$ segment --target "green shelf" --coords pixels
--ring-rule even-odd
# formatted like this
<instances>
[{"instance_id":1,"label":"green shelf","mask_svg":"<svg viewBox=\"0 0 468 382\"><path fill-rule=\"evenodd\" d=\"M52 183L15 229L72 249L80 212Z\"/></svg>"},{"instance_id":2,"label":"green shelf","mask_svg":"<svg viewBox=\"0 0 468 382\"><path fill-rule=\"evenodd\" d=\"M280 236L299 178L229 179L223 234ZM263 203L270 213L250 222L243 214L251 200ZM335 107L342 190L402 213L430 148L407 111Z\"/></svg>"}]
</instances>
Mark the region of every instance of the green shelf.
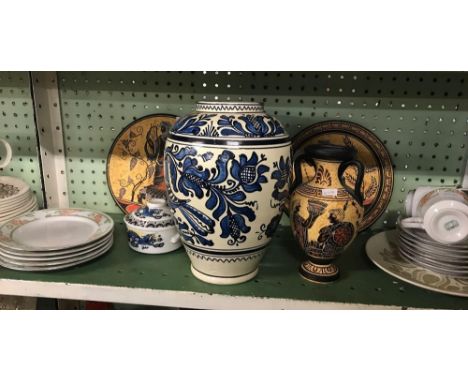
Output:
<instances>
[{"instance_id":1,"label":"green shelf","mask_svg":"<svg viewBox=\"0 0 468 382\"><path fill-rule=\"evenodd\" d=\"M381 271L368 260L364 248L366 240L371 236L371 232L363 232L337 262L341 270L341 279L330 285L313 284L302 279L297 272L301 259L301 251L295 243L285 218L269 248L256 278L246 283L232 286L217 286L204 283L191 276L190 263L183 249L164 255L146 255L133 252L127 245L126 232L120 215L112 215L116 222L115 243L108 254L92 262L61 271L27 273L0 268L0 294L87 300L205 309L278 309L389 308L393 309L414 308L468 309L468 299L436 293L416 287L398 280Z\"/></svg>"}]
</instances>

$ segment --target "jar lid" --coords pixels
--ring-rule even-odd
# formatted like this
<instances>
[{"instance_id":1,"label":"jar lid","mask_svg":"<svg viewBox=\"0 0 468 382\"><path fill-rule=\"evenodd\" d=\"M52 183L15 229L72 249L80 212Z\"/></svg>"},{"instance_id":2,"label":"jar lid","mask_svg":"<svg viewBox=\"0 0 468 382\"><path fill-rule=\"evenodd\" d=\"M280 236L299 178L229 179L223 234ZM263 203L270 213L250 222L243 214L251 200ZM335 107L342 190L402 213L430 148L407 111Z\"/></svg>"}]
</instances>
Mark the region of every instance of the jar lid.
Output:
<instances>
[{"instance_id":1,"label":"jar lid","mask_svg":"<svg viewBox=\"0 0 468 382\"><path fill-rule=\"evenodd\" d=\"M126 223L140 227L153 228L162 228L176 225L175 224L174 220L166 201L163 199L159 199L153 198L148 201L146 206L138 209L125 217Z\"/></svg>"}]
</instances>

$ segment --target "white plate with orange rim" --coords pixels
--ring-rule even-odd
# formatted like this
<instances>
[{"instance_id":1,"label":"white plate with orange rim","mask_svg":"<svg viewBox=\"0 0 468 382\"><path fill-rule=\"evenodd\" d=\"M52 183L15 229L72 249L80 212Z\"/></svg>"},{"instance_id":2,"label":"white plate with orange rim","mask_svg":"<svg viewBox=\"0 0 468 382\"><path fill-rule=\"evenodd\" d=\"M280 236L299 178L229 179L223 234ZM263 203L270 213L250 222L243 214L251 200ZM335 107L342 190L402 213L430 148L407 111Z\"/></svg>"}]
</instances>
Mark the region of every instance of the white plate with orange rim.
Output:
<instances>
[{"instance_id":1,"label":"white plate with orange rim","mask_svg":"<svg viewBox=\"0 0 468 382\"><path fill-rule=\"evenodd\" d=\"M102 248L92 252L78 259L70 261L65 261L59 264L53 265L39 265L35 266L27 264L19 265L12 262L6 261L4 259L0 259L0 266L2 266L9 269L21 271L50 271L63 269L68 268L84 263L91 261L103 255L109 251L113 245L113 241L110 241L107 245Z\"/></svg>"},{"instance_id":2,"label":"white plate with orange rim","mask_svg":"<svg viewBox=\"0 0 468 382\"><path fill-rule=\"evenodd\" d=\"M35 252L60 250L77 247L89 243L96 241L110 233L113 229L114 223L111 217L101 212L84 209L70 209L47 209L35 211L12 219L3 224L0 228L0 239L2 246L13 250Z\"/></svg>"},{"instance_id":3,"label":"white plate with orange rim","mask_svg":"<svg viewBox=\"0 0 468 382\"><path fill-rule=\"evenodd\" d=\"M17 252L0 247L0 258L5 258L6 261L11 260L16 260L27 263L28 262L36 262L40 263L43 262L61 260L81 256L90 252L101 248L113 240L113 232L103 238L89 245L81 247L77 247L70 249L61 251L39 252L23 252L17 251Z\"/></svg>"},{"instance_id":4,"label":"white plate with orange rim","mask_svg":"<svg viewBox=\"0 0 468 382\"><path fill-rule=\"evenodd\" d=\"M432 271L421 266L415 264L402 257L399 253L398 244L398 234L396 230L391 230L378 233L370 238L366 244L366 253L370 260L379 268L385 272L403 281L419 287L441 293L465 297L468 297L468 279L443 275Z\"/></svg>"}]
</instances>

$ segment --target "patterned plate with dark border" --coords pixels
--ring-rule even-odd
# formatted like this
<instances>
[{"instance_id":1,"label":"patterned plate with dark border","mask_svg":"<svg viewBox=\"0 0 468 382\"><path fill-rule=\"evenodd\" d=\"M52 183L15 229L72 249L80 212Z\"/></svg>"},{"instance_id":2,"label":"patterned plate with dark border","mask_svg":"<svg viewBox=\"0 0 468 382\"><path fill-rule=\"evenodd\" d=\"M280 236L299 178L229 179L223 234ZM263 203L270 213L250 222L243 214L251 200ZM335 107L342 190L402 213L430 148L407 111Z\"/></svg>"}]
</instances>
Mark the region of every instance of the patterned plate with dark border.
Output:
<instances>
[{"instance_id":1,"label":"patterned plate with dark border","mask_svg":"<svg viewBox=\"0 0 468 382\"><path fill-rule=\"evenodd\" d=\"M156 114L143 117L132 122L115 138L107 159L107 183L112 196L123 212L129 213L142 206L146 194L155 197L165 198L166 188L164 178L164 147L168 131L175 124L176 116L167 114Z\"/></svg>"},{"instance_id":2,"label":"patterned plate with dark border","mask_svg":"<svg viewBox=\"0 0 468 382\"><path fill-rule=\"evenodd\" d=\"M352 122L344 121L327 121L314 124L304 129L292 138L294 158L301 154L306 146L312 144L329 143L353 147L357 150L357 158L365 165L365 173L363 185L364 205L364 218L360 230L361 231L367 228L375 222L385 210L390 200L393 187L393 169L390 156L383 143L371 132L362 126ZM357 170L354 166L350 166L345 172L345 178L349 186L354 188ZM314 177L314 168L304 163L302 167L303 179Z\"/></svg>"}]
</instances>

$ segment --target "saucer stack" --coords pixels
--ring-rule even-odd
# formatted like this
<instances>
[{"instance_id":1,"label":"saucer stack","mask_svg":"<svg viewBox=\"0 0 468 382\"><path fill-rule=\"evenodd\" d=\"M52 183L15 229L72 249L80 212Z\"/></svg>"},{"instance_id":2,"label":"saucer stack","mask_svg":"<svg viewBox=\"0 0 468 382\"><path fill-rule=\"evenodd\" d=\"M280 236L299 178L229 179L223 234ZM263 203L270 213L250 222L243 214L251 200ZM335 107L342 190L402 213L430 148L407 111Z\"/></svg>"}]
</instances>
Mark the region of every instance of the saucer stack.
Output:
<instances>
[{"instance_id":1,"label":"saucer stack","mask_svg":"<svg viewBox=\"0 0 468 382\"><path fill-rule=\"evenodd\" d=\"M420 229L405 228L398 226L399 246L399 252L402 257L411 262L424 268L437 273L458 278L468 278L468 242L461 242L454 244L443 244L432 239L425 231Z\"/></svg>"},{"instance_id":2,"label":"saucer stack","mask_svg":"<svg viewBox=\"0 0 468 382\"><path fill-rule=\"evenodd\" d=\"M10 269L26 271L49 271L67 268L90 261L104 254L112 247L114 222L108 215L96 211L80 209L46 209L28 213L10 220L0 227L0 265Z\"/></svg>"},{"instance_id":3,"label":"saucer stack","mask_svg":"<svg viewBox=\"0 0 468 382\"><path fill-rule=\"evenodd\" d=\"M0 224L1 224L15 217L37 209L37 199L27 183L17 178L6 176L0 176Z\"/></svg>"}]
</instances>

